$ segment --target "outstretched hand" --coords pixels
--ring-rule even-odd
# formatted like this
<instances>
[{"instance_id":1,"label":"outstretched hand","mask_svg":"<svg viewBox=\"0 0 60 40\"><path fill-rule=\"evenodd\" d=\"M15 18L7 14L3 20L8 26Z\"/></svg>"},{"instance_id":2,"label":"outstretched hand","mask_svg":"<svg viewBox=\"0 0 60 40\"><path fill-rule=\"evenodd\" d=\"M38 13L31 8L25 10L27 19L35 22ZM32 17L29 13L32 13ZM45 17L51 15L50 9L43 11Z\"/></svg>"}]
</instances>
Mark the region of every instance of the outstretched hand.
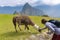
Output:
<instances>
[{"instance_id":1,"label":"outstretched hand","mask_svg":"<svg viewBox=\"0 0 60 40\"><path fill-rule=\"evenodd\" d=\"M39 32L42 32L42 29L38 29Z\"/></svg>"}]
</instances>

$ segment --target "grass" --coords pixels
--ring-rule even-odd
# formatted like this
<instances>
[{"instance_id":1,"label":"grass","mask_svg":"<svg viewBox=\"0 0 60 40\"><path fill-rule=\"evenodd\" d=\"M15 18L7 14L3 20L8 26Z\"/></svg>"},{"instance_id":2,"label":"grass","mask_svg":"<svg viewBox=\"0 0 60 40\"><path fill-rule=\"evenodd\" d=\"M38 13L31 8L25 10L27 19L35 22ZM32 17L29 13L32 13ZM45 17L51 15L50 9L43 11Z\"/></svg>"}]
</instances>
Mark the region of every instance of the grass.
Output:
<instances>
[{"instance_id":1,"label":"grass","mask_svg":"<svg viewBox=\"0 0 60 40\"><path fill-rule=\"evenodd\" d=\"M16 34L14 27L13 22L12 24L12 19L14 15L4 14L0 14L0 40L24 40L32 34L36 34L40 33L31 26L29 26L31 33L30 33L26 30L24 30L24 25L21 25L21 27L22 31L19 30L17 26L17 28L18 32ZM29 16L33 22L40 26L41 27L45 26L43 24L42 25L40 20L43 18L46 18L47 20L51 18L47 17L44 17L38 16Z\"/></svg>"}]
</instances>

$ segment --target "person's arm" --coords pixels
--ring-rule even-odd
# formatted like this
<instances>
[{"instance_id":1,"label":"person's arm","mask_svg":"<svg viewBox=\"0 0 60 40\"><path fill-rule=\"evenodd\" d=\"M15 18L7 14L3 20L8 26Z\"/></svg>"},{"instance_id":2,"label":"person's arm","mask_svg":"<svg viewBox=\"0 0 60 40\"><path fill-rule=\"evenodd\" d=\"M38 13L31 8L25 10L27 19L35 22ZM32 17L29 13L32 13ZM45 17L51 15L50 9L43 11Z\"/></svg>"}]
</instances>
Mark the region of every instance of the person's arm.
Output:
<instances>
[{"instance_id":1,"label":"person's arm","mask_svg":"<svg viewBox=\"0 0 60 40\"><path fill-rule=\"evenodd\" d=\"M52 31L54 32L56 30L50 25L52 24L47 24L46 27Z\"/></svg>"},{"instance_id":2,"label":"person's arm","mask_svg":"<svg viewBox=\"0 0 60 40\"><path fill-rule=\"evenodd\" d=\"M48 27L45 27L43 28L40 29L43 30L47 28Z\"/></svg>"}]
</instances>

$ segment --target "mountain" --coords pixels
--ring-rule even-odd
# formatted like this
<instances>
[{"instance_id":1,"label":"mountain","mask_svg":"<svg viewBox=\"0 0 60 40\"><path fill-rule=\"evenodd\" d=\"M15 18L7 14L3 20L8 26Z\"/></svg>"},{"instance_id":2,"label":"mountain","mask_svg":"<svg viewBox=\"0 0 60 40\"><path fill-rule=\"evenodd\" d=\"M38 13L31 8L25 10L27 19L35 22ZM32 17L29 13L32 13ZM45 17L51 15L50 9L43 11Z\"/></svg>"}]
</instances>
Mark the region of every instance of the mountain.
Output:
<instances>
[{"instance_id":1,"label":"mountain","mask_svg":"<svg viewBox=\"0 0 60 40\"><path fill-rule=\"evenodd\" d=\"M22 14L33 15L44 15L44 12L42 10L32 7L30 4L26 3L23 7L21 12Z\"/></svg>"},{"instance_id":2,"label":"mountain","mask_svg":"<svg viewBox=\"0 0 60 40\"><path fill-rule=\"evenodd\" d=\"M58 5L51 6L49 5L38 5L34 7L42 10L45 11L43 12L50 16L53 17L60 17L60 4Z\"/></svg>"},{"instance_id":3,"label":"mountain","mask_svg":"<svg viewBox=\"0 0 60 40\"><path fill-rule=\"evenodd\" d=\"M22 6L18 6L10 7L12 6L7 6L1 7L0 5L0 13L5 14L13 14L15 10L16 11L20 12L22 8Z\"/></svg>"},{"instance_id":4,"label":"mountain","mask_svg":"<svg viewBox=\"0 0 60 40\"><path fill-rule=\"evenodd\" d=\"M15 11L13 14L15 15L16 14L21 14L19 12Z\"/></svg>"},{"instance_id":5,"label":"mountain","mask_svg":"<svg viewBox=\"0 0 60 40\"><path fill-rule=\"evenodd\" d=\"M49 5L41 4L43 5L37 5L32 7L30 4L26 3L24 6L20 6L19 4L19 6L15 6L11 7L12 6L7 6L1 7L0 5L0 15L1 13L4 14L13 14L15 11L20 12L23 14L26 13L24 14L33 15L41 15L45 14L52 17L60 17L60 4L51 6Z\"/></svg>"},{"instance_id":6,"label":"mountain","mask_svg":"<svg viewBox=\"0 0 60 40\"><path fill-rule=\"evenodd\" d=\"M47 13L51 8L51 6L47 5L38 5L33 8L35 8L43 10L46 15Z\"/></svg>"}]
</instances>

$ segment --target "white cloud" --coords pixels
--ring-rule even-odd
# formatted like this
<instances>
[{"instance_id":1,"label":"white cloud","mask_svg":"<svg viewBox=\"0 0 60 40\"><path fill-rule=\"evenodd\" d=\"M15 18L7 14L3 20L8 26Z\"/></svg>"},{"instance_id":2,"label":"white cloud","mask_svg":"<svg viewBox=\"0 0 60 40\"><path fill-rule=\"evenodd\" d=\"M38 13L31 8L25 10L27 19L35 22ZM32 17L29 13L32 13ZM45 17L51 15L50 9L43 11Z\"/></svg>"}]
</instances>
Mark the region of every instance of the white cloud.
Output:
<instances>
[{"instance_id":1,"label":"white cloud","mask_svg":"<svg viewBox=\"0 0 60 40\"><path fill-rule=\"evenodd\" d=\"M33 3L37 2L37 0L0 0L0 6L14 6L19 5L23 5L27 2L31 4L35 4Z\"/></svg>"},{"instance_id":2,"label":"white cloud","mask_svg":"<svg viewBox=\"0 0 60 40\"><path fill-rule=\"evenodd\" d=\"M27 2L32 5L34 5L37 4L35 5L40 4L44 4L51 5L55 5L60 4L60 0L0 0L0 6L14 6L19 5L23 5ZM38 2L39 2L39 3L38 4Z\"/></svg>"},{"instance_id":3,"label":"white cloud","mask_svg":"<svg viewBox=\"0 0 60 40\"><path fill-rule=\"evenodd\" d=\"M43 3L49 5L55 5L60 4L60 0L41 0L42 2Z\"/></svg>"}]
</instances>

